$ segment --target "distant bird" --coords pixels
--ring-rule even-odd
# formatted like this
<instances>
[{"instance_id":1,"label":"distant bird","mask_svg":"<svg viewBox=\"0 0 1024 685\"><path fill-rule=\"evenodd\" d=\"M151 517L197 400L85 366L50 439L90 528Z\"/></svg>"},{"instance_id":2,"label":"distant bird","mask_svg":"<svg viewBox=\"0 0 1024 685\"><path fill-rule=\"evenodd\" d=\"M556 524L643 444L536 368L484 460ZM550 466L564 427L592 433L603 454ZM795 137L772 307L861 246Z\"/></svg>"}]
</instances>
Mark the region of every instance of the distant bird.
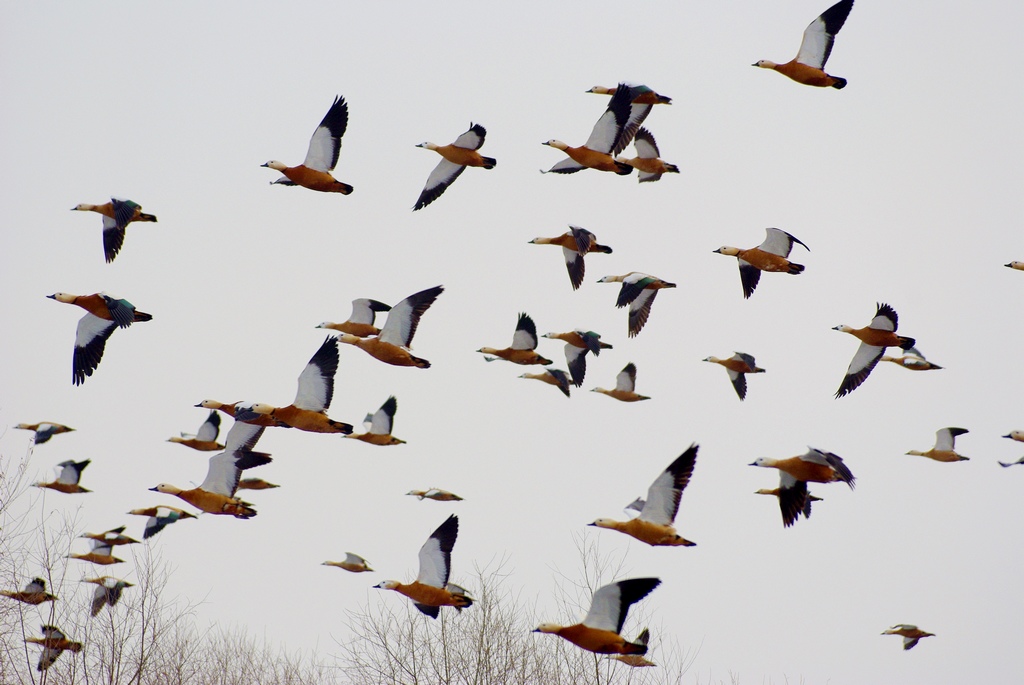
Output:
<instances>
[{"instance_id":1,"label":"distant bird","mask_svg":"<svg viewBox=\"0 0 1024 685\"><path fill-rule=\"evenodd\" d=\"M804 32L798 55L792 60L784 64L777 64L768 60L756 61L753 66L775 70L793 80L805 85L843 89L847 84L847 79L830 75L823 70L830 55L836 35L844 24L854 4L854 0L840 0L808 25Z\"/></svg>"},{"instance_id":2,"label":"distant bird","mask_svg":"<svg viewBox=\"0 0 1024 685\"><path fill-rule=\"evenodd\" d=\"M882 635L899 635L903 637L903 650L911 650L918 642L922 638L936 635L920 630L917 626L909 624L897 624L883 632Z\"/></svg>"},{"instance_id":3,"label":"distant bird","mask_svg":"<svg viewBox=\"0 0 1024 685\"><path fill-rule=\"evenodd\" d=\"M582 385L586 371L586 355L589 350L597 357L602 349L611 349L612 345L600 341L601 335L595 332L577 329L566 333L548 333L543 335L544 338L561 340L566 343L564 347L564 353L573 384L578 387Z\"/></svg>"},{"instance_id":4,"label":"distant bird","mask_svg":"<svg viewBox=\"0 0 1024 685\"><path fill-rule=\"evenodd\" d=\"M326 321L318 324L317 328L330 329L364 338L380 334L380 330L374 325L376 314L380 312L386 312L390 310L390 306L376 300L365 298L360 298L352 301L352 313L347 321L340 323Z\"/></svg>"},{"instance_id":5,"label":"distant bird","mask_svg":"<svg viewBox=\"0 0 1024 685\"><path fill-rule=\"evenodd\" d=\"M84 579L82 582L92 583L97 585L91 606L90 615L94 617L99 614L105 604L114 607L120 599L122 591L127 587L132 587L134 584L125 581L111 576L101 576L103 577Z\"/></svg>"},{"instance_id":6,"label":"distant bird","mask_svg":"<svg viewBox=\"0 0 1024 685\"><path fill-rule=\"evenodd\" d=\"M638 517L622 522L600 517L589 525L619 531L651 546L695 546L696 543L690 541L677 534L673 522L678 510L682 493L688 484L694 468L699 445L693 444L664 470L649 487L646 501L633 503L640 506Z\"/></svg>"},{"instance_id":7,"label":"distant bird","mask_svg":"<svg viewBox=\"0 0 1024 685\"><path fill-rule=\"evenodd\" d=\"M411 599L418 610L431 618L438 618L440 606L453 606L458 611L472 605L473 601L463 588L449 583L452 550L458 534L458 518L453 513L430 536L419 551L419 572L415 581L409 585L393 580L386 580L373 587L380 589L393 590Z\"/></svg>"},{"instance_id":8,"label":"distant bird","mask_svg":"<svg viewBox=\"0 0 1024 685\"><path fill-rule=\"evenodd\" d=\"M631 667L654 667L656 664L648 660L643 656L635 654L628 654L624 655L619 655L609 658L623 663ZM636 644L648 646L650 634L649 629L644 628L633 642Z\"/></svg>"},{"instance_id":9,"label":"distant bird","mask_svg":"<svg viewBox=\"0 0 1024 685\"><path fill-rule=\"evenodd\" d=\"M775 496L779 501L784 527L792 526L798 519L801 514L806 518L810 518L813 501L822 501L822 498L809 494L806 482L797 480L784 472L780 472L780 487L772 489L758 489L755 494Z\"/></svg>"},{"instance_id":10,"label":"distant bird","mask_svg":"<svg viewBox=\"0 0 1024 685\"><path fill-rule=\"evenodd\" d=\"M235 402L230 404L223 403L215 400L205 400L193 406L217 410L224 413L236 420L253 425L265 427L281 427L282 425L278 420L271 416L259 414L249 411L245 413L253 403L244 401ZM243 421L236 416L244 406L243 415L248 417Z\"/></svg>"},{"instance_id":11,"label":"distant bird","mask_svg":"<svg viewBox=\"0 0 1024 685\"><path fill-rule=\"evenodd\" d=\"M437 501L462 501L463 498L450 492L436 488L430 488L427 490L410 490L406 495L416 496L420 501L425 498Z\"/></svg>"},{"instance_id":12,"label":"distant bird","mask_svg":"<svg viewBox=\"0 0 1024 685\"><path fill-rule=\"evenodd\" d=\"M246 478L244 479L240 479L237 490L247 489L250 490L258 490L275 489L280 487L280 485L271 483L263 479L257 478Z\"/></svg>"},{"instance_id":13,"label":"distant bird","mask_svg":"<svg viewBox=\"0 0 1024 685\"><path fill-rule=\"evenodd\" d=\"M482 347L476 351L493 357L485 357L485 361L493 361L499 358L519 365L547 365L553 363L536 352L538 341L535 324L531 317L525 313L520 312L511 347L500 349L489 347Z\"/></svg>"},{"instance_id":14,"label":"distant bird","mask_svg":"<svg viewBox=\"0 0 1024 685\"><path fill-rule=\"evenodd\" d=\"M616 388L609 390L597 387L593 388L591 392L596 392L607 395L622 402L633 402L650 399L650 397L641 395L634 392L636 375L636 366L630 361L616 377Z\"/></svg>"},{"instance_id":15,"label":"distant bird","mask_svg":"<svg viewBox=\"0 0 1024 685\"><path fill-rule=\"evenodd\" d=\"M724 246L713 252L728 256L735 256L738 260L742 286L745 299L750 297L758 284L762 271L787 273L795 275L804 272L805 266L788 261L788 257L794 244L799 244L809 251L804 243L787 232L777 228L767 228L765 240L757 247L746 249Z\"/></svg>"},{"instance_id":16,"label":"distant bird","mask_svg":"<svg viewBox=\"0 0 1024 685\"><path fill-rule=\"evenodd\" d=\"M368 572L372 572L373 570L365 559L358 555L347 552L344 560L339 562L333 561L325 561L320 565L335 566L354 573Z\"/></svg>"},{"instance_id":17,"label":"distant bird","mask_svg":"<svg viewBox=\"0 0 1024 685\"><path fill-rule=\"evenodd\" d=\"M585 265L584 256L592 252L612 254L612 248L597 243L596 235L586 229L570 225L570 231L559 236L551 238L539 237L531 240L529 244L550 245L556 245L562 247L564 257L570 280L574 290L578 289L582 283L585 273Z\"/></svg>"},{"instance_id":18,"label":"distant bird","mask_svg":"<svg viewBox=\"0 0 1024 685\"><path fill-rule=\"evenodd\" d=\"M171 437L166 441L181 444L199 451L210 451L223 450L225 446L215 441L218 437L221 421L220 414L215 410L211 410L207 418L199 428L196 434L181 433L181 437Z\"/></svg>"},{"instance_id":19,"label":"distant bird","mask_svg":"<svg viewBox=\"0 0 1024 685\"><path fill-rule=\"evenodd\" d=\"M780 473L780 485L777 493L785 527L792 525L807 506L808 492L806 486L807 482L829 483L838 481L846 483L852 490L855 485L855 477L839 456L829 452L809 447L807 453L786 459L759 458L749 465L778 469Z\"/></svg>"},{"instance_id":20,"label":"distant bird","mask_svg":"<svg viewBox=\"0 0 1024 685\"><path fill-rule=\"evenodd\" d=\"M486 129L482 126L471 122L469 130L462 134L450 145L439 146L431 142L425 142L416 146L437 152L443 158L431 173L413 209L414 211L424 208L442 195L464 170L467 166L480 167L491 169L496 166L495 158L483 157L477 152L484 144Z\"/></svg>"},{"instance_id":21,"label":"distant bird","mask_svg":"<svg viewBox=\"0 0 1024 685\"><path fill-rule=\"evenodd\" d=\"M395 414L397 410L397 401L394 396L390 396L377 411L365 417L364 425L367 429L366 433L349 435L345 437L359 440L374 445L386 446L406 443L406 442L391 435Z\"/></svg>"},{"instance_id":22,"label":"distant bird","mask_svg":"<svg viewBox=\"0 0 1024 685\"><path fill-rule=\"evenodd\" d=\"M36 606L44 602L57 600L57 597L46 592L46 581L41 578L34 578L26 584L24 590L18 591L0 590L0 595L5 596L18 601Z\"/></svg>"},{"instance_id":23,"label":"distant bird","mask_svg":"<svg viewBox=\"0 0 1024 685\"><path fill-rule=\"evenodd\" d=\"M347 195L353 191L353 186L337 181L330 173L338 162L341 146L341 139L346 130L348 121L348 107L344 98L337 95L332 105L311 137L306 157L301 165L290 167L279 161L273 160L261 165L281 172L283 177L271 183L291 186L298 185L320 192L335 192Z\"/></svg>"},{"instance_id":24,"label":"distant bird","mask_svg":"<svg viewBox=\"0 0 1024 685\"><path fill-rule=\"evenodd\" d=\"M913 450L907 452L906 455L922 456L940 462L952 462L968 460L969 458L956 453L954 447L956 437L968 433L968 429L952 427L946 427L936 431L936 441L934 447L925 452Z\"/></svg>"},{"instance_id":25,"label":"distant bird","mask_svg":"<svg viewBox=\"0 0 1024 685\"><path fill-rule=\"evenodd\" d=\"M631 103L636 94L634 89L619 84L606 109L595 125L585 144L579 147L572 147L559 140L553 139L542 144L564 151L569 157L554 165L547 173L571 174L586 168L591 168L623 175L632 173L633 168L627 164L616 162L612 157L627 146L632 136L627 130L631 120Z\"/></svg>"},{"instance_id":26,"label":"distant bird","mask_svg":"<svg viewBox=\"0 0 1024 685\"><path fill-rule=\"evenodd\" d=\"M41 672L47 669L53 664L63 651L67 650L78 652L82 650L82 643L68 640L62 631L51 625L42 625L43 638L30 637L25 639L25 643L41 644L44 648L36 669Z\"/></svg>"},{"instance_id":27,"label":"distant bird","mask_svg":"<svg viewBox=\"0 0 1024 685\"><path fill-rule=\"evenodd\" d=\"M617 155L628 146L654 105L659 104L672 105L671 98L657 93L646 85L626 82L612 88L596 86L587 91L589 93L602 94L614 96L618 92L619 88L625 86L631 90L632 96L629 119L619 139L613 148L613 154Z\"/></svg>"},{"instance_id":28,"label":"distant bird","mask_svg":"<svg viewBox=\"0 0 1024 685\"><path fill-rule=\"evenodd\" d=\"M149 538L157 534L167 526L178 521L187 518L196 518L196 516L181 509L167 506L158 506L154 507L136 509L126 512L131 515L139 515L149 517L145 525L143 536L144 540Z\"/></svg>"},{"instance_id":29,"label":"distant bird","mask_svg":"<svg viewBox=\"0 0 1024 685\"><path fill-rule=\"evenodd\" d=\"M861 343L849 367L845 377L834 397L839 398L850 393L863 383L882 357L886 347L892 346L907 350L914 347L915 339L894 334L898 327L898 316L894 309L885 303L878 303L875 317L867 327L855 329L845 325L836 326L832 329L848 333L859 339Z\"/></svg>"},{"instance_id":30,"label":"distant bird","mask_svg":"<svg viewBox=\"0 0 1024 685\"><path fill-rule=\"evenodd\" d=\"M157 222L157 217L151 214L142 213L140 205L130 200L111 198L110 202L100 205L82 203L73 208L72 211L93 211L102 215L103 231L102 235L105 260L108 264L113 261L123 245L127 225L132 222Z\"/></svg>"},{"instance_id":31,"label":"distant bird","mask_svg":"<svg viewBox=\"0 0 1024 685\"><path fill-rule=\"evenodd\" d=\"M74 304L86 310L86 315L79 320L73 357L73 385L83 384L86 377L91 375L101 361L107 340L116 328L126 328L135 322L151 321L152 315L138 311L129 301L104 293L79 296L59 292L46 297L65 303Z\"/></svg>"},{"instance_id":32,"label":"distant bird","mask_svg":"<svg viewBox=\"0 0 1024 685\"><path fill-rule=\"evenodd\" d=\"M715 363L725 367L731 382L738 396L741 401L745 399L747 389L746 374L751 373L764 373L765 369L757 367L753 356L745 353L735 352L733 356L724 360L713 356L706 357L703 361Z\"/></svg>"},{"instance_id":33,"label":"distant bird","mask_svg":"<svg viewBox=\"0 0 1024 685\"><path fill-rule=\"evenodd\" d=\"M67 432L73 432L75 429L59 424L47 422L31 424L21 423L16 425L14 429L30 430L35 432L34 439L34 445L42 444L50 440L54 435Z\"/></svg>"},{"instance_id":34,"label":"distant bird","mask_svg":"<svg viewBox=\"0 0 1024 685\"><path fill-rule=\"evenodd\" d=\"M563 626L551 623L541 623L533 632L555 634L585 650L601 654L645 654L648 648L645 643L627 641L620 634L630 606L645 597L662 582L657 578L634 578L615 582L601 587L594 593L590 609L582 622L569 626Z\"/></svg>"},{"instance_id":35,"label":"distant bird","mask_svg":"<svg viewBox=\"0 0 1024 685\"><path fill-rule=\"evenodd\" d=\"M97 534L89 533L85 533L79 536L79 537L93 540L108 545L117 545L138 544L139 541L123 534L127 526L122 526Z\"/></svg>"},{"instance_id":36,"label":"distant bird","mask_svg":"<svg viewBox=\"0 0 1024 685\"><path fill-rule=\"evenodd\" d=\"M641 127L636 133L633 141L637 154L636 158L615 157L616 162L627 164L638 170L638 183L658 181L664 173L680 173L678 166L666 162L660 158L660 153L654 136L645 128Z\"/></svg>"},{"instance_id":37,"label":"distant bird","mask_svg":"<svg viewBox=\"0 0 1024 685\"><path fill-rule=\"evenodd\" d=\"M1011 261L1003 266L1017 270L1024 270L1024 261Z\"/></svg>"},{"instance_id":38,"label":"distant bird","mask_svg":"<svg viewBox=\"0 0 1024 685\"><path fill-rule=\"evenodd\" d=\"M83 560L100 565L109 565L117 563L123 563L124 560L113 556L113 546L108 543L91 540L91 551L84 554L73 553L68 555L68 558Z\"/></svg>"},{"instance_id":39,"label":"distant bird","mask_svg":"<svg viewBox=\"0 0 1024 685\"><path fill-rule=\"evenodd\" d=\"M557 387L566 397L570 397L570 388L571 380L567 373L560 369L543 369L541 373L536 374L528 373L521 374L518 378L535 379Z\"/></svg>"},{"instance_id":40,"label":"distant bird","mask_svg":"<svg viewBox=\"0 0 1024 685\"><path fill-rule=\"evenodd\" d=\"M248 519L258 514L250 504L239 499L235 495L242 471L271 462L270 454L252 451L265 428L244 423L236 422L227 434L225 450L210 457L207 476L198 487L187 490L171 485L162 483L149 490L174 495L207 513L232 515L237 518Z\"/></svg>"},{"instance_id":41,"label":"distant bird","mask_svg":"<svg viewBox=\"0 0 1024 685\"><path fill-rule=\"evenodd\" d=\"M656 277L639 272L630 272L620 276L607 276L598 280L599 283L621 282L622 284L616 303L617 309L629 305L628 320L628 337L635 337L642 330L648 319L652 305L658 290L666 288L675 288L676 284L668 282Z\"/></svg>"},{"instance_id":42,"label":"distant bird","mask_svg":"<svg viewBox=\"0 0 1024 685\"><path fill-rule=\"evenodd\" d=\"M397 366L414 366L418 368L430 368L430 362L412 355L409 351L412 339L416 332L421 317L444 290L443 286L436 286L416 293L404 299L391 309L384 326L378 336L363 339L350 334L343 333L338 336L338 341L356 346L382 362Z\"/></svg>"},{"instance_id":43,"label":"distant bird","mask_svg":"<svg viewBox=\"0 0 1024 685\"><path fill-rule=\"evenodd\" d=\"M910 370L918 371L942 369L944 368L926 360L923 354L918 351L916 347L910 347L902 357L894 357L886 355L882 356L881 361L885 361L895 363Z\"/></svg>"},{"instance_id":44,"label":"distant bird","mask_svg":"<svg viewBox=\"0 0 1024 685\"><path fill-rule=\"evenodd\" d=\"M82 493L87 493L92 491L79 486L81 473L91 462L91 460L85 460L80 462L76 462L72 460L68 460L58 464L58 475L55 481L48 483L34 483L33 486L37 487L53 489L67 494Z\"/></svg>"},{"instance_id":45,"label":"distant bird","mask_svg":"<svg viewBox=\"0 0 1024 685\"><path fill-rule=\"evenodd\" d=\"M339 361L337 338L329 335L306 364L298 378L298 389L293 403L284 408L262 403L253 403L244 408L236 406L236 420L243 421L262 415L271 417L280 425L309 432L350 434L354 427L350 424L330 419L326 413L332 401L336 374Z\"/></svg>"}]
</instances>

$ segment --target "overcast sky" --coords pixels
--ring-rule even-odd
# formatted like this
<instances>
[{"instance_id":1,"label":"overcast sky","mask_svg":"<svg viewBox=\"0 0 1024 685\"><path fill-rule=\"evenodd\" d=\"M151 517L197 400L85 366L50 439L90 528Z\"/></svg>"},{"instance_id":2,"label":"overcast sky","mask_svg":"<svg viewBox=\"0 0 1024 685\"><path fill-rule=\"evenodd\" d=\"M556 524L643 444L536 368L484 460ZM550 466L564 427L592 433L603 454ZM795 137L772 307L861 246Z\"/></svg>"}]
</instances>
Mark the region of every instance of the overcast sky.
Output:
<instances>
[{"instance_id":1,"label":"overcast sky","mask_svg":"<svg viewBox=\"0 0 1024 685\"><path fill-rule=\"evenodd\" d=\"M92 459L82 481L91 496L32 495L27 515L75 511L93 532L124 524L138 537L143 523L126 510L181 501L145 490L163 481L186 487L205 478L207 455L163 441L203 422L202 399L290 404L297 376L325 336L316 323L344 320L357 296L391 303L439 283L447 289L423 318L412 347L432 369L390 367L343 345L331 417L355 424L393 393L399 400L393 433L409 444L380 448L333 436L270 429L259 444L275 461L249 473L283 485L277 490L247 494L260 513L249 522L207 515L175 525L151 541L176 566L168 593L201 600L200 618L327 654L348 637L344 612L368 603L407 601L369 588L382 579L414 579L418 547L451 512L461 517L451 580L465 583L475 565L508 556L515 583L550 621L570 623L554 602L556 574L578 572L573 536L597 517L614 517L693 441L702 447L676 523L695 548L652 548L612 531L595 531L605 551L626 555L630 575L663 578L643 606L684 648L700 646L692 675L745 682L944 683L1024 681L1019 654L1024 468L1000 469L1024 450L1000 435L1023 426L1014 353L1024 330L1018 311L1024 276L1001 265L1024 256L1018 31L1024 10L1011 3L876 3L860 0L837 39L826 70L850 80L845 90L808 88L750 64L759 59L787 62L824 3L617 3L379 3L17 3L5 7L0 54L5 231L1 233L0 425L53 420L79 429L36 448L29 469L45 480L59 461ZM665 158L683 171L650 184L589 169L571 176L538 174L564 157L541 142L554 138L582 145L608 101L584 90L637 80L675 99L646 120ZM589 362L585 384L567 400L553 387L516 378L529 368L483 361L476 348L507 346L523 310L543 332L590 328L615 347ZM778 484L777 472L748 466L757 457L786 458L809 445L839 453L856 476L858 486L811 485L821 501L810 519L784 530L775 501L752 492ZM880 301L897 309L902 333L945 370L921 373L882 364L852 396L832 398L859 343L831 327L867 325ZM56 292L113 292L155 318L113 334L97 372L79 388L71 385L71 355L79 309L44 298ZM349 197L273 185L267 159L301 163L310 135L338 93L349 101L349 124L335 176L356 189ZM410 211L438 157L417 142L451 143L473 121L488 128L482 154L498 159L494 170L469 169L432 206ZM811 247L793 251L803 275L765 274L751 300L743 300L736 260L712 253L720 246L755 247L769 225L787 230ZM629 340L625 312L614 307L618 287L596 279L637 269L679 284L658 296L645 330ZM135 200L160 223L131 225L116 262L104 264L99 215L67 211L114 195ZM585 284L572 292L559 249L527 242L566 231L568 223L588 228L615 253L588 256ZM723 369L701 359L751 353L768 373L749 378L747 401L739 402ZM943 426L967 427L956 448L972 460L945 465L903 453L928 449ZM654 399L630 406L586 390L605 387L630 360L638 366L637 391ZM881 630L904 621L937 634L907 654ZM378 573L357 575L318 565L350 551L366 556ZM9 430L0 437L0 469L23 456L30 434ZM403 493L434 486L459 493L464 503L419 502ZM565 369L561 342L543 340L539 351Z\"/></svg>"}]
</instances>

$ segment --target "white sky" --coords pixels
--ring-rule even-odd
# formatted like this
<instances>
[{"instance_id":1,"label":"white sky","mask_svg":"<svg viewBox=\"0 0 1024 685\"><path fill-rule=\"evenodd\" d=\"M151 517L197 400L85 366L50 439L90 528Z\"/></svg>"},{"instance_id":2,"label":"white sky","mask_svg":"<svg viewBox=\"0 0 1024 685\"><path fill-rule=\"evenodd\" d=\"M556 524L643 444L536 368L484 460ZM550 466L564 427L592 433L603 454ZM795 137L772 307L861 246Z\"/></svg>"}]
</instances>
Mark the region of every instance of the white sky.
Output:
<instances>
[{"instance_id":1,"label":"white sky","mask_svg":"<svg viewBox=\"0 0 1024 685\"><path fill-rule=\"evenodd\" d=\"M1024 469L1000 469L1023 451L1000 435L1023 425L1009 354L1024 331L1016 311L1024 276L1001 265L1024 256L1018 35L1024 10L1012 3L876 3L860 0L837 40L827 70L850 80L845 91L813 89L749 65L760 58L784 62L795 54L802 30L827 3L539 3L378 3L8 3L0 37L6 230L0 234L0 314L9 324L0 339L0 425L53 420L79 429L36 449L30 467L46 480L57 461L91 458L82 482L94 495L34 498L31 511L75 511L96 532L125 523L139 536L144 519L123 515L130 508L181 502L145 488L202 481L208 456L162 441L203 421L199 400L291 402L300 369L324 339L317 322L346 319L353 297L397 300L438 283L447 289L423 318L413 347L432 369L391 368L343 345L331 417L355 424L393 393L399 400L394 433L410 444L382 449L333 436L270 429L259 444L275 461L248 474L283 484L279 490L246 494L260 512L252 521L209 516L171 526L152 541L176 566L169 593L205 600L199 617L328 654L346 637L345 612L367 602L406 601L368 588L384 578L411 580L422 540L453 511L461 517L451 579L508 554L517 586L555 621L554 576L579 566L571 536L596 517L614 517L694 440L702 447L676 523L698 547L653 549L609 530L597 533L606 550L628 550L630 574L664 579L643 605L684 647L702 644L692 674L740 682L919 683L1024 681L1017 645L1020 632ZM624 79L641 81L676 100L647 118L664 157L683 169L654 185L588 170L572 176L540 175L563 155L539 144L551 138L582 145L608 100L583 91ZM586 383L568 401L554 388L516 377L529 368L483 362L476 348L509 344L518 312L530 312L541 333L586 326L615 346L589 363ZM746 466L756 458L801 454L809 444L841 454L858 479L855 493L840 484L811 486L822 501L811 519L784 531L775 501L751 493L778 483L776 472ZM900 330L946 370L917 374L886 364L847 399L832 399L858 343L832 326L866 326L881 300L900 314ZM71 351L80 310L44 299L56 290L84 294L104 290L128 299L155 319L114 334L98 371L80 388L71 385ZM350 197L268 185L278 175L258 166L270 159L301 163L309 137L337 93L350 102L350 120L335 176L356 188ZM752 299L743 301L735 260L711 253L721 245L755 246L769 225L784 228L811 246L792 255L808 269L799 277L766 273ZM418 213L410 210L438 157L413 145L452 142L472 120L488 128L483 154L499 160L495 170L468 169L440 200ZM625 311L613 308L618 286L596 284L597 277L641 270L680 284L659 296L641 336L627 340ZM133 198L160 223L132 225L116 262L103 263L99 216L67 210L113 196ZM528 245L532 237L560 235L570 222L588 228L615 253L589 256L585 285L573 293L558 248ZM750 378L747 402L739 403L723 370L701 359L750 352L768 373ZM936 428L968 427L956 447L972 461L943 465L902 453L931 446ZM638 391L655 399L631 406L584 390L610 384L628 360L638 364ZM907 654L882 629L906 621L938 634ZM352 575L319 563L361 553L380 573ZM420 502L402 493L431 485L458 492L462 503ZM30 434L10 430L0 438L4 462L23 454ZM565 369L561 343L543 340L539 351Z\"/></svg>"}]
</instances>

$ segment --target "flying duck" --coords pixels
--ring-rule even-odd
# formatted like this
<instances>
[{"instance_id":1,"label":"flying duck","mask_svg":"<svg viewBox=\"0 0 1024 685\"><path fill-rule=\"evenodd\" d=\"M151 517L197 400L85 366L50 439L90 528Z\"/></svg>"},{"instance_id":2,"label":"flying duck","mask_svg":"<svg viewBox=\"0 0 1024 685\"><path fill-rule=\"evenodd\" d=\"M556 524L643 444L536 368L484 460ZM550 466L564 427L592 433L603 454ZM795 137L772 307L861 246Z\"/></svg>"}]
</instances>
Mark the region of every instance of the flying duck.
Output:
<instances>
[{"instance_id":1,"label":"flying duck","mask_svg":"<svg viewBox=\"0 0 1024 685\"><path fill-rule=\"evenodd\" d=\"M569 626L563 626L551 623L541 623L533 632L555 634L585 650L601 654L646 654L647 644L628 642L620 634L630 606L645 597L662 582L657 578L634 578L615 582L601 587L594 593L590 609L582 622Z\"/></svg>"},{"instance_id":2,"label":"flying duck","mask_svg":"<svg viewBox=\"0 0 1024 685\"><path fill-rule=\"evenodd\" d=\"M495 158L483 157L477 152L484 144L486 129L482 126L471 122L469 130L462 134L450 145L439 146L431 142L425 142L416 146L437 152L443 158L431 173L413 209L415 211L425 207L442 195L464 170L467 166L480 167L492 170L496 164Z\"/></svg>"},{"instance_id":3,"label":"flying duck","mask_svg":"<svg viewBox=\"0 0 1024 685\"><path fill-rule=\"evenodd\" d=\"M414 366L418 368L430 368L430 361L416 357L409 352L410 346L422 316L444 290L443 286L436 286L416 293L402 300L390 310L384 326L377 337L361 338L343 332L338 337L338 341L358 347L380 361L397 366Z\"/></svg>"},{"instance_id":4,"label":"flying duck","mask_svg":"<svg viewBox=\"0 0 1024 685\"><path fill-rule=\"evenodd\" d=\"M561 246L570 280L574 290L578 289L582 283L585 272L584 256L591 252L612 254L612 248L597 243L596 235L586 229L570 225L570 231L559 236L551 238L539 237L531 240L529 244L552 245Z\"/></svg>"},{"instance_id":5,"label":"flying duck","mask_svg":"<svg viewBox=\"0 0 1024 685\"><path fill-rule=\"evenodd\" d=\"M907 350L914 348L915 339L894 334L898 327L898 316L894 309L885 303L878 303L876 313L870 324L864 328L854 329L845 325L836 326L832 329L848 333L859 339L861 343L835 396L837 398L847 395L864 382L883 355L886 347L892 346Z\"/></svg>"},{"instance_id":6,"label":"flying duck","mask_svg":"<svg viewBox=\"0 0 1024 685\"><path fill-rule=\"evenodd\" d=\"M755 62L752 66L775 70L799 83L812 86L842 89L847 85L847 79L830 75L825 72L824 68L832 49L835 37L844 24L854 4L854 0L840 0L809 24L804 33L797 57L786 63L780 65L765 59Z\"/></svg>"},{"instance_id":7,"label":"flying duck","mask_svg":"<svg viewBox=\"0 0 1024 685\"><path fill-rule=\"evenodd\" d=\"M71 211L93 211L102 215L103 231L102 236L105 261L110 264L115 258L122 246L125 237L127 225L132 222L157 222L157 217L151 214L142 213L140 205L130 200L115 198L111 198L111 202L100 205L82 203L75 206Z\"/></svg>"},{"instance_id":8,"label":"flying duck","mask_svg":"<svg viewBox=\"0 0 1024 685\"><path fill-rule=\"evenodd\" d=\"M341 139L346 130L348 121L348 107L344 97L336 96L332 105L311 137L306 157L301 165L290 167L279 161L273 160L261 165L281 172L283 177L271 183L292 186L298 185L321 192L335 192L347 195L353 191L353 186L337 181L330 173L337 164L341 147Z\"/></svg>"}]
</instances>

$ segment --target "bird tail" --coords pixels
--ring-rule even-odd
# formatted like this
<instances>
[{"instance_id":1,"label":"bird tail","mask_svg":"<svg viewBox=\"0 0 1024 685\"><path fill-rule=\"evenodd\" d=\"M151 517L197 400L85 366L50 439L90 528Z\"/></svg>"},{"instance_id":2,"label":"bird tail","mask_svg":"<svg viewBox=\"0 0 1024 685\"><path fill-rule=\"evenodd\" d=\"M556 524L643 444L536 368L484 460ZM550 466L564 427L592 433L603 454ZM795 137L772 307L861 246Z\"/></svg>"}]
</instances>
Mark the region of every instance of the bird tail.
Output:
<instances>
[{"instance_id":1,"label":"bird tail","mask_svg":"<svg viewBox=\"0 0 1024 685\"><path fill-rule=\"evenodd\" d=\"M832 85L833 88L838 89L843 89L847 84L847 79L839 77L833 77L834 81L835 81Z\"/></svg>"},{"instance_id":2,"label":"bird tail","mask_svg":"<svg viewBox=\"0 0 1024 685\"><path fill-rule=\"evenodd\" d=\"M598 244L596 244L588 251L593 252L598 252L602 253L611 254L613 251L611 247L606 246Z\"/></svg>"},{"instance_id":3,"label":"bird tail","mask_svg":"<svg viewBox=\"0 0 1024 685\"><path fill-rule=\"evenodd\" d=\"M347 423L328 419L330 426L339 432L346 435L353 433L353 426Z\"/></svg>"},{"instance_id":4,"label":"bird tail","mask_svg":"<svg viewBox=\"0 0 1024 685\"><path fill-rule=\"evenodd\" d=\"M803 265L790 262L787 271L790 274L797 274L801 273L805 270L805 266Z\"/></svg>"},{"instance_id":5,"label":"bird tail","mask_svg":"<svg viewBox=\"0 0 1024 685\"><path fill-rule=\"evenodd\" d=\"M346 195L352 193L354 189L351 185L343 183L339 181L335 181L336 192Z\"/></svg>"},{"instance_id":6,"label":"bird tail","mask_svg":"<svg viewBox=\"0 0 1024 685\"><path fill-rule=\"evenodd\" d=\"M648 646L645 644L637 642L624 642L622 646L622 654L629 654L642 655L646 654L648 650Z\"/></svg>"},{"instance_id":7,"label":"bird tail","mask_svg":"<svg viewBox=\"0 0 1024 685\"><path fill-rule=\"evenodd\" d=\"M902 336L898 336L899 342L899 347L904 350L908 350L913 347L914 347L916 343L915 339L907 337Z\"/></svg>"},{"instance_id":8,"label":"bird tail","mask_svg":"<svg viewBox=\"0 0 1024 685\"><path fill-rule=\"evenodd\" d=\"M411 359L413 360L414 364L417 368L430 368L431 364L428 360L410 355Z\"/></svg>"},{"instance_id":9,"label":"bird tail","mask_svg":"<svg viewBox=\"0 0 1024 685\"><path fill-rule=\"evenodd\" d=\"M483 164L483 168L488 169L493 169L496 165L496 159L487 157L482 157Z\"/></svg>"},{"instance_id":10,"label":"bird tail","mask_svg":"<svg viewBox=\"0 0 1024 685\"><path fill-rule=\"evenodd\" d=\"M628 175L632 173L633 167L627 164L621 162L615 161L615 164L617 168L616 174L621 175Z\"/></svg>"},{"instance_id":11,"label":"bird tail","mask_svg":"<svg viewBox=\"0 0 1024 685\"><path fill-rule=\"evenodd\" d=\"M142 322L149 321L153 318L151 314L139 311L135 311L133 322Z\"/></svg>"},{"instance_id":12,"label":"bird tail","mask_svg":"<svg viewBox=\"0 0 1024 685\"><path fill-rule=\"evenodd\" d=\"M680 173L679 166L672 164L665 164L665 173Z\"/></svg>"},{"instance_id":13,"label":"bird tail","mask_svg":"<svg viewBox=\"0 0 1024 685\"><path fill-rule=\"evenodd\" d=\"M257 515L256 510L248 503L238 500L234 502L226 504L224 509L224 513L233 515L234 517L242 519L248 519Z\"/></svg>"},{"instance_id":14,"label":"bird tail","mask_svg":"<svg viewBox=\"0 0 1024 685\"><path fill-rule=\"evenodd\" d=\"M141 213L133 220L144 222L157 222L157 217L154 215L145 213Z\"/></svg>"}]
</instances>

